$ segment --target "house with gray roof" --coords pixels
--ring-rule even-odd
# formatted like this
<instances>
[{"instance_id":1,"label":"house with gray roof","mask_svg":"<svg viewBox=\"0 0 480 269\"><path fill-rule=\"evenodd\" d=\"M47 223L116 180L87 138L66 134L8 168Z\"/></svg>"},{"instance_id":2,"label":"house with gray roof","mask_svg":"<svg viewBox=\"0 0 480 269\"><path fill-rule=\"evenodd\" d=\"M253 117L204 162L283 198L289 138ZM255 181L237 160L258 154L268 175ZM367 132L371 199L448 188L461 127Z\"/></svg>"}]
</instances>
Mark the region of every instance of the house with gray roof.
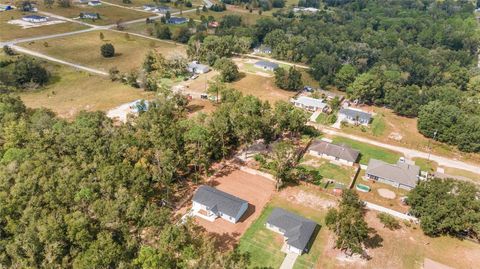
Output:
<instances>
[{"instance_id":1,"label":"house with gray roof","mask_svg":"<svg viewBox=\"0 0 480 269\"><path fill-rule=\"evenodd\" d=\"M206 185L202 185L196 191L192 199L192 210L195 215L210 221L213 221L219 217L235 224L245 213L248 207L248 202L235 196Z\"/></svg>"},{"instance_id":2,"label":"house with gray roof","mask_svg":"<svg viewBox=\"0 0 480 269\"><path fill-rule=\"evenodd\" d=\"M367 125L371 122L372 118L371 114L360 110L348 108L341 108L339 112L339 117L343 120L344 120L353 124L358 124Z\"/></svg>"},{"instance_id":3,"label":"house with gray roof","mask_svg":"<svg viewBox=\"0 0 480 269\"><path fill-rule=\"evenodd\" d=\"M360 154L358 150L353 149L348 146L344 144L336 144L321 140L314 140L311 144L308 150L308 153L314 156L327 159L342 164L352 166L358 161Z\"/></svg>"},{"instance_id":4,"label":"house with gray roof","mask_svg":"<svg viewBox=\"0 0 480 269\"><path fill-rule=\"evenodd\" d=\"M413 189L417 184L420 177L420 167L412 164L405 163L404 161L400 160L395 164L391 164L375 159L370 159L366 173L366 177L371 180L380 182L388 184L398 188L402 188L408 190Z\"/></svg>"},{"instance_id":5,"label":"house with gray roof","mask_svg":"<svg viewBox=\"0 0 480 269\"><path fill-rule=\"evenodd\" d=\"M276 63L271 62L267 61L259 61L254 64L255 67L269 71L273 71L277 68L279 68L279 65Z\"/></svg>"},{"instance_id":6,"label":"house with gray roof","mask_svg":"<svg viewBox=\"0 0 480 269\"><path fill-rule=\"evenodd\" d=\"M309 243L317 225L315 222L280 208L274 208L269 217L266 223L267 230L268 229L283 235L285 240L286 248L288 251L299 254L303 254L304 252L308 252Z\"/></svg>"},{"instance_id":7,"label":"house with gray roof","mask_svg":"<svg viewBox=\"0 0 480 269\"><path fill-rule=\"evenodd\" d=\"M206 73L210 71L210 68L206 65L201 64L197 61L193 61L189 63L187 67L188 72L195 74L201 74Z\"/></svg>"},{"instance_id":8,"label":"house with gray roof","mask_svg":"<svg viewBox=\"0 0 480 269\"><path fill-rule=\"evenodd\" d=\"M327 103L324 102L324 100L305 96L301 96L296 99L292 99L291 102L297 107L305 109L311 111L324 111L328 108Z\"/></svg>"}]
</instances>

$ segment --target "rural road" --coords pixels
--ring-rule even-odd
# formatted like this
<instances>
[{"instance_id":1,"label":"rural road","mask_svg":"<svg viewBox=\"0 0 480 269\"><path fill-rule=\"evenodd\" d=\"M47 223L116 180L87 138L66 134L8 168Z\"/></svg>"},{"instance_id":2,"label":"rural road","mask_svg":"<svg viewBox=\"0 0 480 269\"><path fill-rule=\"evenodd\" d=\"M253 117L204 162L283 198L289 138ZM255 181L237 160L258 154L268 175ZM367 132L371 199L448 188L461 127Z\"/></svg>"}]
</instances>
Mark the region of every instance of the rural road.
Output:
<instances>
[{"instance_id":1,"label":"rural road","mask_svg":"<svg viewBox=\"0 0 480 269\"><path fill-rule=\"evenodd\" d=\"M253 54L249 53L251 54L245 54L242 56L247 56L253 58L264 60L277 63L279 64L283 64L285 65L298 67L304 69L310 69L310 67L306 65L294 63L287 62L285 61L277 60L270 58L257 55Z\"/></svg>"},{"instance_id":2,"label":"rural road","mask_svg":"<svg viewBox=\"0 0 480 269\"><path fill-rule=\"evenodd\" d=\"M362 142L381 147L402 153L409 159L414 158L421 158L428 159L429 153L424 152L416 150L393 145L388 144L380 142L366 138L354 135L343 133L343 132L325 128L323 126L313 123L308 124L315 127L321 131L327 134L339 136ZM480 170L480 166L475 165L452 159L432 154L430 154L430 160L437 162L439 166L443 166L466 170L477 174Z\"/></svg>"},{"instance_id":3,"label":"rural road","mask_svg":"<svg viewBox=\"0 0 480 269\"><path fill-rule=\"evenodd\" d=\"M78 69L92 73L99 75L106 76L110 75L108 73L97 69L91 68L77 64L76 64L58 59L50 56L21 47L14 45L10 46L17 52L19 52L31 55L40 58L48 60L54 62L66 65Z\"/></svg>"}]
</instances>

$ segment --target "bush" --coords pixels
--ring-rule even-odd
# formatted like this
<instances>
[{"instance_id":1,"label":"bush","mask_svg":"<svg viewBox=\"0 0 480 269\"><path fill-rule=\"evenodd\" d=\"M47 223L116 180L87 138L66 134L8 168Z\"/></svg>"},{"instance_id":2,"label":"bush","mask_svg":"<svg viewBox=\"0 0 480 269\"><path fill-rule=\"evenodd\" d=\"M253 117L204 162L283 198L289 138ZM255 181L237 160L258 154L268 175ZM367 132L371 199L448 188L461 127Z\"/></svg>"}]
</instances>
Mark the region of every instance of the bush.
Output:
<instances>
[{"instance_id":1,"label":"bush","mask_svg":"<svg viewBox=\"0 0 480 269\"><path fill-rule=\"evenodd\" d=\"M399 222L397 219L390 215L382 212L377 214L377 217L384 226L385 227L391 230L395 230L400 228L401 227Z\"/></svg>"},{"instance_id":2,"label":"bush","mask_svg":"<svg viewBox=\"0 0 480 269\"><path fill-rule=\"evenodd\" d=\"M114 56L115 54L115 49L113 45L109 43L107 43L101 46L101 55L106 58L109 58Z\"/></svg>"},{"instance_id":3,"label":"bush","mask_svg":"<svg viewBox=\"0 0 480 269\"><path fill-rule=\"evenodd\" d=\"M3 48L4 53L7 55L11 56L15 55L15 51L10 47L11 46L5 45Z\"/></svg>"},{"instance_id":4,"label":"bush","mask_svg":"<svg viewBox=\"0 0 480 269\"><path fill-rule=\"evenodd\" d=\"M111 80L111 81L115 81L120 79L120 72L117 67L113 67L109 69L109 76Z\"/></svg>"}]
</instances>

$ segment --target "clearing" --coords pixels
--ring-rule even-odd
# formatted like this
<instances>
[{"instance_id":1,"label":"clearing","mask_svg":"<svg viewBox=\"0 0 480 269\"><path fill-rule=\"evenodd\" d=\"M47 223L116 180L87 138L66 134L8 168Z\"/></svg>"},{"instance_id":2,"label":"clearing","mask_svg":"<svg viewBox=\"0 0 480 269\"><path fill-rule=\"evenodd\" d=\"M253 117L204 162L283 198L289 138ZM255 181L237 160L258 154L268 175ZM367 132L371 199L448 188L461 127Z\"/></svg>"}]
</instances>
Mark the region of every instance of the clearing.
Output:
<instances>
[{"instance_id":1,"label":"clearing","mask_svg":"<svg viewBox=\"0 0 480 269\"><path fill-rule=\"evenodd\" d=\"M220 247L230 247L234 245L245 231L255 219L257 219L274 191L274 182L266 178L251 174L238 170L232 172L214 179L210 181L210 185L218 189L248 201L249 205L248 209L238 223L234 224L219 218L212 222L196 217L194 221L219 238L224 245Z\"/></svg>"},{"instance_id":2,"label":"clearing","mask_svg":"<svg viewBox=\"0 0 480 269\"><path fill-rule=\"evenodd\" d=\"M290 98L295 95L295 92L280 89L275 85L274 78L255 75L254 74L244 73L245 75L237 81L230 84L234 88L240 91L246 95L252 95L257 97L265 101L269 101L272 105L277 101L283 100L284 101L289 101Z\"/></svg>"},{"instance_id":3,"label":"clearing","mask_svg":"<svg viewBox=\"0 0 480 269\"><path fill-rule=\"evenodd\" d=\"M51 83L40 89L21 93L20 96L26 106L34 108L44 107L50 109L63 118L73 118L76 114L82 110L93 111L99 110L106 111L121 104L133 101L139 99L147 99L151 94L139 89L135 89L129 86L116 82L112 82L107 78L97 76L60 65L47 63L48 68L53 75Z\"/></svg>"},{"instance_id":4,"label":"clearing","mask_svg":"<svg viewBox=\"0 0 480 269\"><path fill-rule=\"evenodd\" d=\"M365 143L360 142L346 138L342 137L333 137L333 142L339 144L343 143L349 146L354 149L359 150L361 153L360 164L367 165L370 159L372 158L385 161L385 162L393 164L397 163L397 162L402 155L401 153L393 151Z\"/></svg>"},{"instance_id":5,"label":"clearing","mask_svg":"<svg viewBox=\"0 0 480 269\"><path fill-rule=\"evenodd\" d=\"M154 49L168 57L179 55L185 56L185 47L168 42L152 40L123 33L116 32L105 30L107 31L96 31L58 38L44 40L40 42L33 42L18 44L26 48L40 52L53 57L94 68L106 71L113 67L117 67L121 72L127 72L140 67L143 62L145 56L148 51ZM115 56L111 58L104 58L100 53L100 47L106 43L110 43L114 45L115 49ZM100 40L100 33L103 33L104 39Z\"/></svg>"},{"instance_id":6,"label":"clearing","mask_svg":"<svg viewBox=\"0 0 480 269\"><path fill-rule=\"evenodd\" d=\"M20 25L11 24L7 23L12 20L21 20L22 16L29 15L32 13L27 13L16 10L12 10L10 11L0 12L0 41L7 41L21 38L25 38L32 37L62 33L87 29L88 27L75 23L71 22L64 22L55 24L47 25L43 25L38 27L30 28L23 29Z\"/></svg>"}]
</instances>

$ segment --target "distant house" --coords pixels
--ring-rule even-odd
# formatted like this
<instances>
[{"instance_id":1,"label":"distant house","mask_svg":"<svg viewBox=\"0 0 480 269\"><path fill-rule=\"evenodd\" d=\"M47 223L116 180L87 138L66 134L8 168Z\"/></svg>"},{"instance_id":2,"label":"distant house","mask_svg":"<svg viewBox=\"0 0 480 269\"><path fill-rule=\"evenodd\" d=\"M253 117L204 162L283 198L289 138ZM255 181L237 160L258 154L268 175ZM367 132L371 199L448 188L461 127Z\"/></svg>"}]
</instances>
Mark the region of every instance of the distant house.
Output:
<instances>
[{"instance_id":1,"label":"distant house","mask_svg":"<svg viewBox=\"0 0 480 269\"><path fill-rule=\"evenodd\" d=\"M208 27L212 28L216 28L220 26L220 23L217 21L213 21L208 23Z\"/></svg>"},{"instance_id":2,"label":"distant house","mask_svg":"<svg viewBox=\"0 0 480 269\"><path fill-rule=\"evenodd\" d=\"M192 209L195 215L210 221L213 221L219 217L233 223L237 223L246 211L248 207L248 202L232 195L214 188L206 185L202 185L196 191L192 199Z\"/></svg>"},{"instance_id":3,"label":"distant house","mask_svg":"<svg viewBox=\"0 0 480 269\"><path fill-rule=\"evenodd\" d=\"M100 19L100 17L98 13L82 12L80 14L80 18L85 19L90 19L95 20Z\"/></svg>"},{"instance_id":4,"label":"distant house","mask_svg":"<svg viewBox=\"0 0 480 269\"><path fill-rule=\"evenodd\" d=\"M172 17L166 21L168 22L166 23L171 24L177 24L175 25L186 23L188 22L188 19L187 18L179 17Z\"/></svg>"},{"instance_id":5,"label":"distant house","mask_svg":"<svg viewBox=\"0 0 480 269\"><path fill-rule=\"evenodd\" d=\"M268 219L266 223L266 227L271 230L281 234L284 236L286 245L288 251L299 254L303 254L304 252L308 252L308 246L312 236L316 228L317 224L312 221L280 208L274 208Z\"/></svg>"},{"instance_id":6,"label":"distant house","mask_svg":"<svg viewBox=\"0 0 480 269\"><path fill-rule=\"evenodd\" d=\"M341 145L327 142L320 140L313 141L308 150L308 153L315 156L327 159L351 166L358 161L360 154L358 150L353 149L346 145L342 144Z\"/></svg>"},{"instance_id":7,"label":"distant house","mask_svg":"<svg viewBox=\"0 0 480 269\"><path fill-rule=\"evenodd\" d=\"M170 7L164 6L159 6L154 8L153 7L152 11L157 13L161 13L164 14L171 10Z\"/></svg>"},{"instance_id":8,"label":"distant house","mask_svg":"<svg viewBox=\"0 0 480 269\"><path fill-rule=\"evenodd\" d=\"M396 164L392 164L386 163L380 160L370 159L366 173L366 177L372 180L377 181L408 190L412 189L416 186L420 176L420 167L415 165L405 163L404 161L400 160Z\"/></svg>"},{"instance_id":9,"label":"distant house","mask_svg":"<svg viewBox=\"0 0 480 269\"><path fill-rule=\"evenodd\" d=\"M152 10L156 8L156 5L152 4L145 4L144 6L143 4L143 9L147 11L148 11Z\"/></svg>"},{"instance_id":10,"label":"distant house","mask_svg":"<svg viewBox=\"0 0 480 269\"><path fill-rule=\"evenodd\" d=\"M6 5L0 4L0 11L6 11L13 10L15 7L11 5Z\"/></svg>"},{"instance_id":11,"label":"distant house","mask_svg":"<svg viewBox=\"0 0 480 269\"><path fill-rule=\"evenodd\" d=\"M349 108L343 108L339 110L339 115L342 119L354 124L360 124L367 125L371 122L372 116L371 114L363 111Z\"/></svg>"},{"instance_id":12,"label":"distant house","mask_svg":"<svg viewBox=\"0 0 480 269\"><path fill-rule=\"evenodd\" d=\"M47 22L48 20L48 18L44 16L34 15L27 15L22 18L22 20L27 22L36 23Z\"/></svg>"},{"instance_id":13,"label":"distant house","mask_svg":"<svg viewBox=\"0 0 480 269\"><path fill-rule=\"evenodd\" d=\"M279 65L275 63L267 61L257 61L254 66L258 68L270 71L274 71L275 69L279 67Z\"/></svg>"},{"instance_id":14,"label":"distant house","mask_svg":"<svg viewBox=\"0 0 480 269\"><path fill-rule=\"evenodd\" d=\"M327 99L327 100L331 100L335 98L336 96L341 102L344 98L344 95L329 91L320 89L315 90L323 97Z\"/></svg>"},{"instance_id":15,"label":"distant house","mask_svg":"<svg viewBox=\"0 0 480 269\"><path fill-rule=\"evenodd\" d=\"M260 46L259 46L255 48L254 49L254 53L269 54L273 53L271 48L267 46L262 45Z\"/></svg>"},{"instance_id":16,"label":"distant house","mask_svg":"<svg viewBox=\"0 0 480 269\"><path fill-rule=\"evenodd\" d=\"M97 1L96 0L92 1L89 1L88 4L90 6L98 6L102 5L101 1Z\"/></svg>"},{"instance_id":17,"label":"distant house","mask_svg":"<svg viewBox=\"0 0 480 269\"><path fill-rule=\"evenodd\" d=\"M305 109L312 111L325 111L328 107L326 103L323 100L309 97L305 96L300 96L300 97L296 99L292 99L291 102L297 107Z\"/></svg>"},{"instance_id":18,"label":"distant house","mask_svg":"<svg viewBox=\"0 0 480 269\"><path fill-rule=\"evenodd\" d=\"M293 7L293 12L298 13L315 13L319 11L319 9L311 7L295 7L294 9Z\"/></svg>"},{"instance_id":19,"label":"distant house","mask_svg":"<svg viewBox=\"0 0 480 269\"><path fill-rule=\"evenodd\" d=\"M199 61L193 61L188 64L187 69L190 73L199 74L201 74L206 73L210 71L210 68L206 65L204 65L197 62Z\"/></svg>"}]
</instances>

